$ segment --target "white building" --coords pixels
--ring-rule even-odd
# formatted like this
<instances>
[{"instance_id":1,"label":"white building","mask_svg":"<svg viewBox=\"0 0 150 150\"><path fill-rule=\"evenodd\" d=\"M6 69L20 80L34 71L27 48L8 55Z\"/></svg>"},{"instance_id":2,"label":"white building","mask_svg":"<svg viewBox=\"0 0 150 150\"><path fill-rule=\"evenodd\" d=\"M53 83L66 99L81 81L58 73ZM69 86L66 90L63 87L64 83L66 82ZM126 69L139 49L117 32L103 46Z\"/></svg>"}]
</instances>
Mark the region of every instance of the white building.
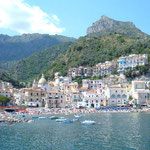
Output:
<instances>
[{"instance_id":1,"label":"white building","mask_svg":"<svg viewBox=\"0 0 150 150\"><path fill-rule=\"evenodd\" d=\"M146 89L146 82L144 81L132 81L132 91L133 99L134 99L136 104L145 105L147 105L150 97L149 98L150 94L150 90L148 89Z\"/></svg>"},{"instance_id":2,"label":"white building","mask_svg":"<svg viewBox=\"0 0 150 150\"><path fill-rule=\"evenodd\" d=\"M96 88L100 88L105 86L103 81L101 80L93 80L83 79L82 82L82 86L84 89L88 89L91 90Z\"/></svg>"},{"instance_id":3,"label":"white building","mask_svg":"<svg viewBox=\"0 0 150 150\"><path fill-rule=\"evenodd\" d=\"M11 93L10 90L6 89L0 89L0 95L2 95L7 97L11 97Z\"/></svg>"},{"instance_id":4,"label":"white building","mask_svg":"<svg viewBox=\"0 0 150 150\"><path fill-rule=\"evenodd\" d=\"M123 73L126 71L131 70L135 67L138 66L142 66L148 64L148 54L143 54L135 55L137 54L133 54L128 56L122 57L121 56L118 60L118 72Z\"/></svg>"},{"instance_id":5,"label":"white building","mask_svg":"<svg viewBox=\"0 0 150 150\"><path fill-rule=\"evenodd\" d=\"M93 67L93 76L99 76L110 75L112 72L116 67L116 61L105 61L107 62L97 64L97 65Z\"/></svg>"},{"instance_id":6,"label":"white building","mask_svg":"<svg viewBox=\"0 0 150 150\"><path fill-rule=\"evenodd\" d=\"M112 106L123 106L127 105L128 101L127 88L122 86L123 85L121 85L117 84L119 85L114 85L110 86L107 88L107 92L108 104Z\"/></svg>"},{"instance_id":7,"label":"white building","mask_svg":"<svg viewBox=\"0 0 150 150\"><path fill-rule=\"evenodd\" d=\"M15 102L16 105L24 105L25 103L25 93L24 89L20 89L22 90L19 90L13 94L13 95Z\"/></svg>"},{"instance_id":8,"label":"white building","mask_svg":"<svg viewBox=\"0 0 150 150\"><path fill-rule=\"evenodd\" d=\"M82 102L80 102L78 103L78 107L82 107L80 106L84 107L91 108L96 108L100 107L100 98L96 91L90 90L92 91L82 92Z\"/></svg>"}]
</instances>

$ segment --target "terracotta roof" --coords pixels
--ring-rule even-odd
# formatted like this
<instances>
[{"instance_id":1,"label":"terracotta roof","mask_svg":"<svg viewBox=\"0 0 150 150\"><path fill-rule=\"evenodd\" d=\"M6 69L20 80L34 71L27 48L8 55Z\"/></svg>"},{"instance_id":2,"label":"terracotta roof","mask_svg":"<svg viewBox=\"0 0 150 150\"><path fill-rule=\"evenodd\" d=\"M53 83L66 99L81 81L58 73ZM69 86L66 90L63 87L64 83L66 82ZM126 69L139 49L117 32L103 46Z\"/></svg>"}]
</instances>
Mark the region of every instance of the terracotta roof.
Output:
<instances>
[{"instance_id":1,"label":"terracotta roof","mask_svg":"<svg viewBox=\"0 0 150 150\"><path fill-rule=\"evenodd\" d=\"M5 89L7 90L0 89L0 92L10 92L10 90Z\"/></svg>"},{"instance_id":2,"label":"terracotta roof","mask_svg":"<svg viewBox=\"0 0 150 150\"><path fill-rule=\"evenodd\" d=\"M96 94L96 92L92 90L93 91L87 91L87 94Z\"/></svg>"},{"instance_id":3,"label":"terracotta roof","mask_svg":"<svg viewBox=\"0 0 150 150\"><path fill-rule=\"evenodd\" d=\"M51 94L59 93L59 91L50 91L47 93L53 93Z\"/></svg>"}]
</instances>

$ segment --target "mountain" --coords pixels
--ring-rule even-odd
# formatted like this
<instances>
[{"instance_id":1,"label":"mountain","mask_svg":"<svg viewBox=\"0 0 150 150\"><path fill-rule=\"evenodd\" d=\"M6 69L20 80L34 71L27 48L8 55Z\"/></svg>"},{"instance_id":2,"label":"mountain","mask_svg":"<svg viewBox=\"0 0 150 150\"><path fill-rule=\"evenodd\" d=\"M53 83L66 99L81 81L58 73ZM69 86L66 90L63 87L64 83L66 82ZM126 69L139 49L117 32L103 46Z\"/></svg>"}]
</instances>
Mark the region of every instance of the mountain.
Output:
<instances>
[{"instance_id":1,"label":"mountain","mask_svg":"<svg viewBox=\"0 0 150 150\"><path fill-rule=\"evenodd\" d=\"M130 54L139 54L144 53L150 54L150 39L145 40L137 39L133 39L129 38L124 35L120 34L112 34L108 35L102 36L97 36L85 37L81 38L76 44L69 48L65 54L59 57L53 62L50 64L49 69L44 71L45 76L53 78L53 74L56 72L61 72L62 75L67 75L67 72L70 67L87 66L93 66L98 63L106 61L110 61L116 59L121 56L126 56Z\"/></svg>"},{"instance_id":2,"label":"mountain","mask_svg":"<svg viewBox=\"0 0 150 150\"><path fill-rule=\"evenodd\" d=\"M125 35L130 38L133 38L146 39L150 36L144 33L140 30L137 28L136 27L132 22L127 22L117 21L106 16L102 16L100 20L96 21L92 26L87 29L87 33L88 35L92 35L92 34L100 36L101 35L107 35L111 33L116 33Z\"/></svg>"},{"instance_id":3,"label":"mountain","mask_svg":"<svg viewBox=\"0 0 150 150\"><path fill-rule=\"evenodd\" d=\"M39 34L24 34L20 36L14 36L2 35L1 33L0 38L0 62L16 61L27 57L34 53L42 50L51 46L59 44L66 42L72 42L76 40L76 39L63 36L57 35Z\"/></svg>"},{"instance_id":4,"label":"mountain","mask_svg":"<svg viewBox=\"0 0 150 150\"><path fill-rule=\"evenodd\" d=\"M42 51L38 52L37 52L26 58L21 60L14 65L11 69L11 73L16 79L20 81L24 81L32 79L37 77L43 70L48 68L49 64L56 59L56 57L60 55L65 53L70 46L74 44L73 42L65 42L65 43L53 46L46 49Z\"/></svg>"}]
</instances>

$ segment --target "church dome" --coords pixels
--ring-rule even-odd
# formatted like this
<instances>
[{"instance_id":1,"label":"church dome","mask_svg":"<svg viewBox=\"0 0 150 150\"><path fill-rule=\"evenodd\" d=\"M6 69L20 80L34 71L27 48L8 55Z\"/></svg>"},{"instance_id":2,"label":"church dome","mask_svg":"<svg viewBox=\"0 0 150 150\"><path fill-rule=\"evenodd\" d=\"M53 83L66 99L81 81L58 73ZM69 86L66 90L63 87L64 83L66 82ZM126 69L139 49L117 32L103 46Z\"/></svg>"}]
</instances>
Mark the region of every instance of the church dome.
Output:
<instances>
[{"instance_id":1,"label":"church dome","mask_svg":"<svg viewBox=\"0 0 150 150\"><path fill-rule=\"evenodd\" d=\"M47 81L46 80L44 77L43 73L42 76L38 83L39 84L46 84Z\"/></svg>"}]
</instances>

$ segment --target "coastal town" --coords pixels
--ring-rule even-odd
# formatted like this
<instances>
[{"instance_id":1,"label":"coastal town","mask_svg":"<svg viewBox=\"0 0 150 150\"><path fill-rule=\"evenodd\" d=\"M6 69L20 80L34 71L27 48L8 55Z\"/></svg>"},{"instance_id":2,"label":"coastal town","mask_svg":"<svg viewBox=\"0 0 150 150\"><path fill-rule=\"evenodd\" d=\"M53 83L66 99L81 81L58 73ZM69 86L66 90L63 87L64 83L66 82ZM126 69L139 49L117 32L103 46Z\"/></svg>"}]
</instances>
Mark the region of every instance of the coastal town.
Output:
<instances>
[{"instance_id":1,"label":"coastal town","mask_svg":"<svg viewBox=\"0 0 150 150\"><path fill-rule=\"evenodd\" d=\"M122 57L115 61L107 61L104 63L100 63L93 67L85 67L81 66L77 68L70 68L68 71L68 76L64 77L58 72L55 73L55 77L54 81L47 81L42 73L42 75L39 81L34 80L31 88L24 88L18 89L14 88L11 83L5 82L0 81L0 95L7 96L5 97L10 97L10 105L19 106L31 107L38 108L50 108L48 109L57 108L75 108L73 109L86 108L88 109L93 108L98 109L102 108L117 107L134 107L132 108L140 107L138 108L145 107L150 107L150 78L145 76L140 77L133 80L128 80L124 74L128 71L133 69L138 66L144 66L148 65L148 55L144 54L140 55L133 54L128 56ZM82 83L80 84L74 81L74 78L79 77L88 77L90 76L106 76L102 78L94 80L90 79L82 79ZM112 74L113 70L117 70L118 74Z\"/></svg>"}]
</instances>

